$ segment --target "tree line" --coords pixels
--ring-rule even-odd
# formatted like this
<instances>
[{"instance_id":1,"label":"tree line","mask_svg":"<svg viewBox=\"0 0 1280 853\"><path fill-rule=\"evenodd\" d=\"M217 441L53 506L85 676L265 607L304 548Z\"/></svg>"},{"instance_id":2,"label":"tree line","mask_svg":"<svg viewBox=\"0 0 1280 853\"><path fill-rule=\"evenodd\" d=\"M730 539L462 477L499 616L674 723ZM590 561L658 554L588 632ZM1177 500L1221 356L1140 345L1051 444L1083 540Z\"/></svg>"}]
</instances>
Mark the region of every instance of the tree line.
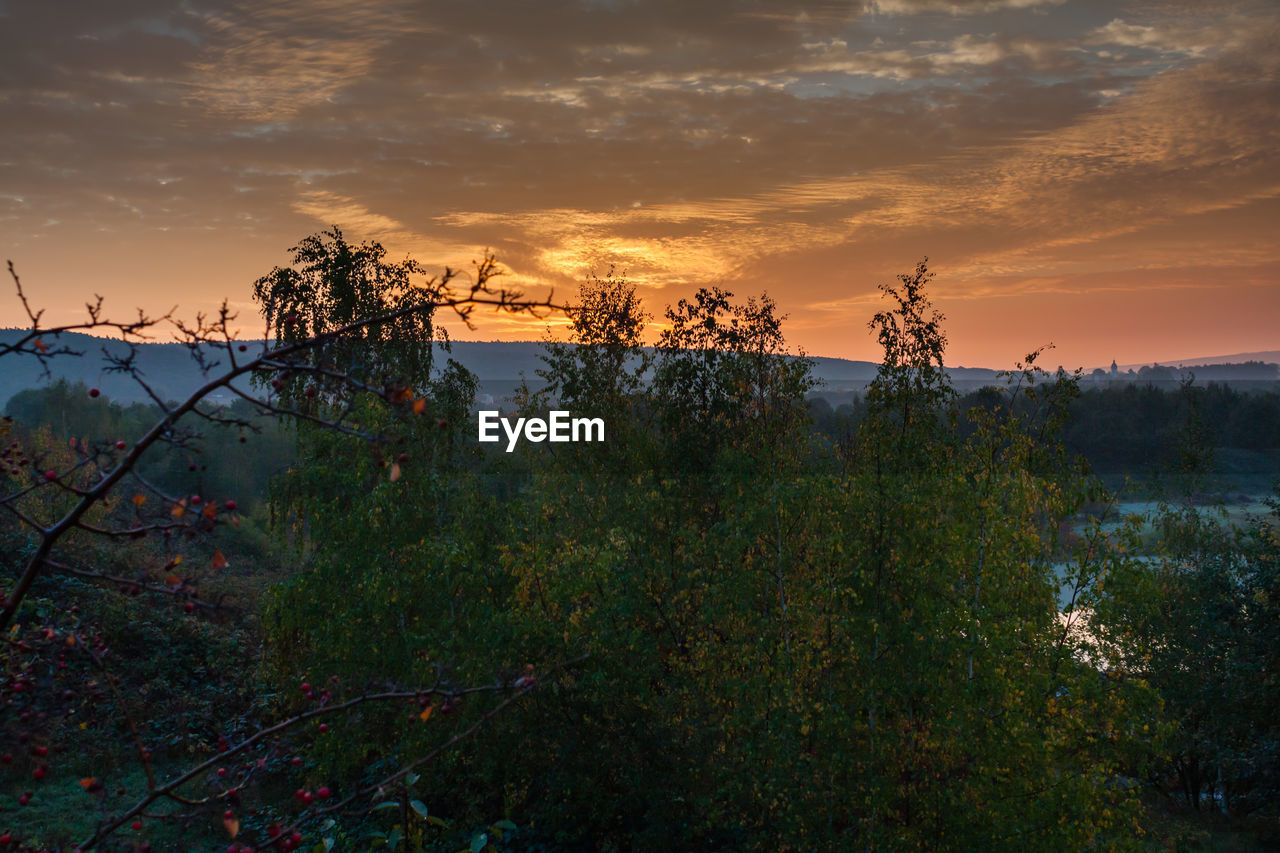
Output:
<instances>
[{"instance_id":1,"label":"tree line","mask_svg":"<svg viewBox=\"0 0 1280 853\"><path fill-rule=\"evenodd\" d=\"M350 245L335 231L311 238L255 288L278 348L323 341L255 375L293 448L292 462L272 477L259 523L282 547L244 540L230 557L271 566L257 581L224 566L216 579L244 602L243 619L218 610L165 614L161 630L236 639L203 652L197 682L240 683L233 719L217 724L218 702L191 684L196 724L176 733L173 713L140 721L141 650L111 659L112 677L83 664L61 668L45 634L92 621L105 647L136 608L137 594L109 586L96 596L57 573L41 579L18 646L6 647L7 705L30 716L0 725L14 743L72 743L64 763L107 768L86 778L104 812L132 799L122 745L143 738L169 768L199 756L213 763L138 813L133 848L177 825L243 846L501 850L758 849L1139 849L1164 840L1148 796L1273 827L1277 802L1275 636L1280 540L1265 518L1240 526L1173 503L1158 514L1159 539L1134 521L1114 527L1107 492L1065 440L1083 399L1076 375L1040 370L1033 352L996 387L962 397L946 382L944 317L931 305L926 264L882 287L884 306L868 323L885 356L855 414L815 410L810 362L789 354L775 303L708 287L666 309L658 347L640 347L648 317L625 277L588 278L569 309L572 346L548 342L540 384L515 401L524 414L563 408L607 423L605 443L522 445L512 454L475 442L475 378L449 360L428 315L372 332L327 336L396 305L408 272L375 244ZM171 556L205 554L149 534L120 549L85 541L83 557L177 575ZM20 791L43 759L22 748L0 780ZM200 643L186 642L172 660L147 662L183 684ZM274 414L251 408L236 424L207 427L205 441L230 428L235 459L243 422ZM74 736L84 701L97 708L97 737ZM1203 441L1209 396L1181 431ZM102 696L61 698L71 678ZM58 843L30 822L31 847ZM9 518L13 556L28 534ZM1199 456L1178 457L1194 477Z\"/></svg>"}]
</instances>

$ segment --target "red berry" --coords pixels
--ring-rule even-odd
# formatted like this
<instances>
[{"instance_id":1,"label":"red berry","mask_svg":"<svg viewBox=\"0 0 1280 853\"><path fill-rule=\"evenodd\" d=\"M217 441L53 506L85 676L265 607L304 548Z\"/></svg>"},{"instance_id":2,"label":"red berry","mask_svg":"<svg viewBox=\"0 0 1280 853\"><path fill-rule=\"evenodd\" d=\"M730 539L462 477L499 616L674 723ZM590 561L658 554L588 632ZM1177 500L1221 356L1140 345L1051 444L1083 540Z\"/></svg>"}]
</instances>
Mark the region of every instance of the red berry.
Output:
<instances>
[{"instance_id":1,"label":"red berry","mask_svg":"<svg viewBox=\"0 0 1280 853\"><path fill-rule=\"evenodd\" d=\"M311 685L307 682L303 682L300 686L301 692L306 693L311 690Z\"/></svg>"},{"instance_id":2,"label":"red berry","mask_svg":"<svg viewBox=\"0 0 1280 853\"><path fill-rule=\"evenodd\" d=\"M304 792L302 799L303 803L308 805L312 804L314 798L312 792Z\"/></svg>"},{"instance_id":3,"label":"red berry","mask_svg":"<svg viewBox=\"0 0 1280 853\"><path fill-rule=\"evenodd\" d=\"M295 831L291 834L290 839L295 845L300 843L303 839L301 832Z\"/></svg>"},{"instance_id":4,"label":"red berry","mask_svg":"<svg viewBox=\"0 0 1280 853\"><path fill-rule=\"evenodd\" d=\"M135 831L140 831L142 828L142 822L139 820L135 820L131 825Z\"/></svg>"},{"instance_id":5,"label":"red berry","mask_svg":"<svg viewBox=\"0 0 1280 853\"><path fill-rule=\"evenodd\" d=\"M52 470L49 470L44 473L45 480L50 482L56 480L57 476L56 472Z\"/></svg>"},{"instance_id":6,"label":"red berry","mask_svg":"<svg viewBox=\"0 0 1280 853\"><path fill-rule=\"evenodd\" d=\"M187 602L184 607L185 611L188 613L192 613L195 609L195 605L191 602Z\"/></svg>"},{"instance_id":7,"label":"red berry","mask_svg":"<svg viewBox=\"0 0 1280 853\"><path fill-rule=\"evenodd\" d=\"M12 843L12 835L8 832L4 832L0 837L0 844L4 844L6 845Z\"/></svg>"},{"instance_id":8,"label":"red berry","mask_svg":"<svg viewBox=\"0 0 1280 853\"><path fill-rule=\"evenodd\" d=\"M189 500L191 504L196 505L201 502L201 497L197 494L192 494Z\"/></svg>"},{"instance_id":9,"label":"red berry","mask_svg":"<svg viewBox=\"0 0 1280 853\"><path fill-rule=\"evenodd\" d=\"M295 797L300 800L304 797L305 793L306 793L304 789L298 789L295 793Z\"/></svg>"},{"instance_id":10,"label":"red berry","mask_svg":"<svg viewBox=\"0 0 1280 853\"><path fill-rule=\"evenodd\" d=\"M217 771L217 775L221 778L226 776L227 772L226 768L219 768Z\"/></svg>"},{"instance_id":11,"label":"red berry","mask_svg":"<svg viewBox=\"0 0 1280 853\"><path fill-rule=\"evenodd\" d=\"M26 806L30 801L30 797L25 794L18 798L18 804L21 806Z\"/></svg>"},{"instance_id":12,"label":"red berry","mask_svg":"<svg viewBox=\"0 0 1280 853\"><path fill-rule=\"evenodd\" d=\"M323 800L327 799L331 796L331 792L329 788L324 785L317 790L316 795L319 799Z\"/></svg>"},{"instance_id":13,"label":"red berry","mask_svg":"<svg viewBox=\"0 0 1280 853\"><path fill-rule=\"evenodd\" d=\"M39 757L43 757L47 756L48 752L47 747L42 746L37 746L32 750L35 755Z\"/></svg>"},{"instance_id":14,"label":"red berry","mask_svg":"<svg viewBox=\"0 0 1280 853\"><path fill-rule=\"evenodd\" d=\"M303 761L301 757L294 757L291 761L292 765L296 767L302 765Z\"/></svg>"},{"instance_id":15,"label":"red berry","mask_svg":"<svg viewBox=\"0 0 1280 853\"><path fill-rule=\"evenodd\" d=\"M100 395L100 391L97 387L89 389L88 393L91 398L96 398Z\"/></svg>"},{"instance_id":16,"label":"red berry","mask_svg":"<svg viewBox=\"0 0 1280 853\"><path fill-rule=\"evenodd\" d=\"M119 450L124 450L127 446L125 441L119 440L115 443L115 447Z\"/></svg>"},{"instance_id":17,"label":"red berry","mask_svg":"<svg viewBox=\"0 0 1280 853\"><path fill-rule=\"evenodd\" d=\"M224 505L227 511L235 511L237 507L237 504L235 500L227 500Z\"/></svg>"},{"instance_id":18,"label":"red berry","mask_svg":"<svg viewBox=\"0 0 1280 853\"><path fill-rule=\"evenodd\" d=\"M43 778L46 774L46 768L42 766L39 766L34 769L32 774L33 778L38 780Z\"/></svg>"},{"instance_id":19,"label":"red berry","mask_svg":"<svg viewBox=\"0 0 1280 853\"><path fill-rule=\"evenodd\" d=\"M328 731L328 725L323 723L318 726L320 733L324 733Z\"/></svg>"},{"instance_id":20,"label":"red berry","mask_svg":"<svg viewBox=\"0 0 1280 853\"><path fill-rule=\"evenodd\" d=\"M229 809L224 812L224 818L229 820L235 818L234 812Z\"/></svg>"}]
</instances>

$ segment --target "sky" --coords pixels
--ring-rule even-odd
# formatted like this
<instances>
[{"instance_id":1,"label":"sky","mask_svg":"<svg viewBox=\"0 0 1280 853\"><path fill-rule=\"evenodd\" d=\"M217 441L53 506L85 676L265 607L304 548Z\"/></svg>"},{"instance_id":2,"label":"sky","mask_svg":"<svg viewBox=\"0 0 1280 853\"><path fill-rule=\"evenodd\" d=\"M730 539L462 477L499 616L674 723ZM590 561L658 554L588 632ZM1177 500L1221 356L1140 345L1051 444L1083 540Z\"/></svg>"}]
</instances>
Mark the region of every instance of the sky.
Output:
<instances>
[{"instance_id":1,"label":"sky","mask_svg":"<svg viewBox=\"0 0 1280 853\"><path fill-rule=\"evenodd\" d=\"M394 259L411 256L433 269L466 265L489 247L510 273L507 283L568 298L588 273L615 269L635 282L656 325L667 305L713 284L744 298L767 291L785 315L789 343L813 355L878 360L867 322L881 305L879 287L928 257L935 305L947 316L948 364L1007 368L1033 349L1052 344L1046 363L1084 368L1280 348L1280 4L1273 2L1125 2L1121 0L734 0L311 0L58 0L0 0L0 258L12 260L47 322L75 322L96 293L114 314L214 311L224 298L257 330L251 283L288 259L302 237L337 224L351 240L380 240ZM541 339L547 324L480 313L470 339ZM0 327L23 324L18 300L0 293Z\"/></svg>"}]
</instances>

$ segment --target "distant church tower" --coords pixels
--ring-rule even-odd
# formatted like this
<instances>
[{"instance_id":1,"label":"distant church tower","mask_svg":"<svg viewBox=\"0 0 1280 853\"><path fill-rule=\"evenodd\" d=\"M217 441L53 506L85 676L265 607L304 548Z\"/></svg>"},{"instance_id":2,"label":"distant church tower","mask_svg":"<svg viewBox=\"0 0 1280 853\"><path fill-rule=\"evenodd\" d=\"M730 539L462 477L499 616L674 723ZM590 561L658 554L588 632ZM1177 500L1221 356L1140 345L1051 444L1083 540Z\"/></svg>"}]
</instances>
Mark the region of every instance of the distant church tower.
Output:
<instances>
[{"instance_id":1,"label":"distant church tower","mask_svg":"<svg viewBox=\"0 0 1280 853\"><path fill-rule=\"evenodd\" d=\"M1118 377L1118 368L1116 363L1114 359L1113 360L1110 367L1110 375L1113 379Z\"/></svg>"}]
</instances>

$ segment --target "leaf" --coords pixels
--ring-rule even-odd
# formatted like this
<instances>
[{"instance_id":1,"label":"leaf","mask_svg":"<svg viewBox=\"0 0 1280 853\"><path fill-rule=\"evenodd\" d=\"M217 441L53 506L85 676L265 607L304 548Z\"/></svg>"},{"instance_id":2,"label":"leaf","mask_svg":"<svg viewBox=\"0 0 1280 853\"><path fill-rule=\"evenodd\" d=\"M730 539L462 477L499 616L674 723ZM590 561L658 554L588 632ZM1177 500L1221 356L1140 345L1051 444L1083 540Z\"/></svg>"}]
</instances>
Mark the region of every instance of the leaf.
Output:
<instances>
[{"instance_id":1,"label":"leaf","mask_svg":"<svg viewBox=\"0 0 1280 853\"><path fill-rule=\"evenodd\" d=\"M185 513L185 501L179 501L173 508L171 511L171 515L175 517L182 517Z\"/></svg>"},{"instance_id":2,"label":"leaf","mask_svg":"<svg viewBox=\"0 0 1280 853\"><path fill-rule=\"evenodd\" d=\"M211 568L215 570L225 569L229 564L224 554L219 550L216 549L211 559Z\"/></svg>"},{"instance_id":3,"label":"leaf","mask_svg":"<svg viewBox=\"0 0 1280 853\"><path fill-rule=\"evenodd\" d=\"M132 501L135 506L140 506L145 503L146 499L145 495L138 493L133 496Z\"/></svg>"},{"instance_id":4,"label":"leaf","mask_svg":"<svg viewBox=\"0 0 1280 853\"><path fill-rule=\"evenodd\" d=\"M425 804L419 800L415 799L410 801L409 805L418 815L424 819L428 817L428 810Z\"/></svg>"},{"instance_id":5,"label":"leaf","mask_svg":"<svg viewBox=\"0 0 1280 853\"><path fill-rule=\"evenodd\" d=\"M425 399L419 398L413 402L413 410L415 415L420 415L424 413L426 407L426 403Z\"/></svg>"},{"instance_id":6,"label":"leaf","mask_svg":"<svg viewBox=\"0 0 1280 853\"><path fill-rule=\"evenodd\" d=\"M380 803L372 808L371 811L377 811L387 809L396 808L399 804L393 801L388 801L386 802Z\"/></svg>"},{"instance_id":7,"label":"leaf","mask_svg":"<svg viewBox=\"0 0 1280 853\"><path fill-rule=\"evenodd\" d=\"M181 586L182 582L180 578L173 574L169 574L166 578L166 584L173 586Z\"/></svg>"},{"instance_id":8,"label":"leaf","mask_svg":"<svg viewBox=\"0 0 1280 853\"><path fill-rule=\"evenodd\" d=\"M508 831L514 831L518 829L517 825L511 821L506 819L502 819L491 826Z\"/></svg>"},{"instance_id":9,"label":"leaf","mask_svg":"<svg viewBox=\"0 0 1280 853\"><path fill-rule=\"evenodd\" d=\"M477 833L472 838L470 846L471 853L478 853L486 847L488 843L488 837L486 833Z\"/></svg>"},{"instance_id":10,"label":"leaf","mask_svg":"<svg viewBox=\"0 0 1280 853\"><path fill-rule=\"evenodd\" d=\"M204 508L202 514L207 518L211 519L215 517L218 511L216 503L210 502Z\"/></svg>"},{"instance_id":11,"label":"leaf","mask_svg":"<svg viewBox=\"0 0 1280 853\"><path fill-rule=\"evenodd\" d=\"M224 817L223 822L224 826L229 834L230 838L234 839L237 836L240 826L238 819L234 817Z\"/></svg>"},{"instance_id":12,"label":"leaf","mask_svg":"<svg viewBox=\"0 0 1280 853\"><path fill-rule=\"evenodd\" d=\"M79 783L82 788L89 790L94 784L97 781L95 777L88 777L81 779Z\"/></svg>"},{"instance_id":13,"label":"leaf","mask_svg":"<svg viewBox=\"0 0 1280 853\"><path fill-rule=\"evenodd\" d=\"M401 468L399 463L392 463L389 477L391 482L397 481L401 475Z\"/></svg>"},{"instance_id":14,"label":"leaf","mask_svg":"<svg viewBox=\"0 0 1280 853\"><path fill-rule=\"evenodd\" d=\"M48 345L43 342L42 338L36 338L32 343L33 348L42 353L48 352Z\"/></svg>"},{"instance_id":15,"label":"leaf","mask_svg":"<svg viewBox=\"0 0 1280 853\"><path fill-rule=\"evenodd\" d=\"M431 715L435 707L429 705L419 714L419 718L423 721L427 721Z\"/></svg>"}]
</instances>

